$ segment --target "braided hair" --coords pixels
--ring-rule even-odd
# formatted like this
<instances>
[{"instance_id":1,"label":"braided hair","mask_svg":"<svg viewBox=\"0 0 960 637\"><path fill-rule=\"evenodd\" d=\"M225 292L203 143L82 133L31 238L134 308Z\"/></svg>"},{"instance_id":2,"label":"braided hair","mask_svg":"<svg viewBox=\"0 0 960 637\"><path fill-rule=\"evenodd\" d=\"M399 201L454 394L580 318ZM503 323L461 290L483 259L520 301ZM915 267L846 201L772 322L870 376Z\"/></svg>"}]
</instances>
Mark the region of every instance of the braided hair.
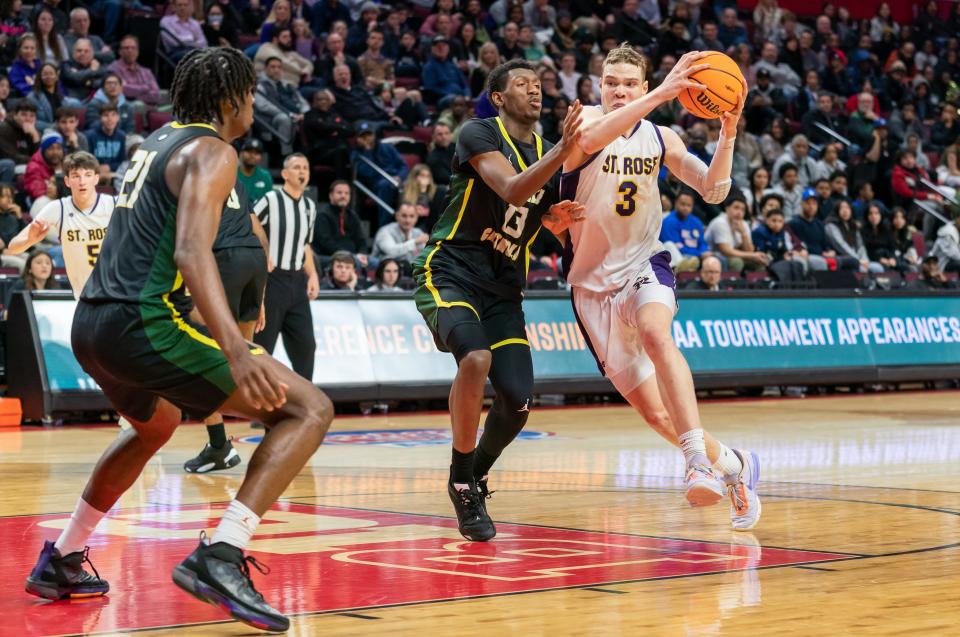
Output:
<instances>
[{"instance_id":1,"label":"braided hair","mask_svg":"<svg viewBox=\"0 0 960 637\"><path fill-rule=\"evenodd\" d=\"M191 51L177 64L171 89L174 119L185 123L222 121L222 102L227 101L238 112L245 95L257 84L253 64L239 50L228 47L211 47Z\"/></svg>"}]
</instances>

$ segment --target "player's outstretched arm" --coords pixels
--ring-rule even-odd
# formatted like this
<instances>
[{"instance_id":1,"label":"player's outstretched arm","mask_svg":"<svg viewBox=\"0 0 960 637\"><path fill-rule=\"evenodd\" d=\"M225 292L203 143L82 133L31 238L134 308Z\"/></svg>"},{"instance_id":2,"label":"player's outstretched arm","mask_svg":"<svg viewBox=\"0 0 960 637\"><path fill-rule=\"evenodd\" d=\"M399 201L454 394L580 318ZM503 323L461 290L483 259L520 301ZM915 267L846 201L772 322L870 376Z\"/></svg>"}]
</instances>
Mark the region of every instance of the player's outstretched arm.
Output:
<instances>
[{"instance_id":1,"label":"player's outstretched arm","mask_svg":"<svg viewBox=\"0 0 960 637\"><path fill-rule=\"evenodd\" d=\"M683 182L697 191L707 203L716 204L723 202L730 190L732 183L731 174L737 124L744 105L744 97L742 92L735 110L723 114L721 131L716 151L709 167L700 159L688 152L679 135L670 128L659 127L665 146L665 166Z\"/></svg>"},{"instance_id":2,"label":"player's outstretched arm","mask_svg":"<svg viewBox=\"0 0 960 637\"><path fill-rule=\"evenodd\" d=\"M623 107L597 117L585 119L579 146L584 155L591 155L606 147L618 137L631 131L637 123L661 104L676 98L681 91L690 88L702 90L705 86L691 79L690 75L710 66L706 64L698 64L698 61L713 52L703 52L694 51L684 54L658 88Z\"/></svg>"},{"instance_id":3,"label":"player's outstretched arm","mask_svg":"<svg viewBox=\"0 0 960 637\"><path fill-rule=\"evenodd\" d=\"M223 207L235 183L237 167L237 153L228 145L209 137L189 142L167 166L166 178L169 185L178 198L176 242L174 260L208 329L226 356L234 379L252 406L269 411L284 404L286 387L273 378L267 363L252 355L229 309L226 296L212 250Z\"/></svg>"},{"instance_id":4,"label":"player's outstretched arm","mask_svg":"<svg viewBox=\"0 0 960 637\"><path fill-rule=\"evenodd\" d=\"M41 219L35 219L18 233L10 242L6 248L8 253L12 255L16 255L24 252L45 238L49 230L49 223Z\"/></svg>"},{"instance_id":5,"label":"player's outstretched arm","mask_svg":"<svg viewBox=\"0 0 960 637\"><path fill-rule=\"evenodd\" d=\"M520 174L500 151L481 153L469 159L470 163L484 181L488 185L503 199L511 205L522 206L532 196L545 186L561 167L565 159L576 149L582 121L582 107L579 101L575 101L569 108L563 127L563 138L540 159Z\"/></svg>"}]
</instances>

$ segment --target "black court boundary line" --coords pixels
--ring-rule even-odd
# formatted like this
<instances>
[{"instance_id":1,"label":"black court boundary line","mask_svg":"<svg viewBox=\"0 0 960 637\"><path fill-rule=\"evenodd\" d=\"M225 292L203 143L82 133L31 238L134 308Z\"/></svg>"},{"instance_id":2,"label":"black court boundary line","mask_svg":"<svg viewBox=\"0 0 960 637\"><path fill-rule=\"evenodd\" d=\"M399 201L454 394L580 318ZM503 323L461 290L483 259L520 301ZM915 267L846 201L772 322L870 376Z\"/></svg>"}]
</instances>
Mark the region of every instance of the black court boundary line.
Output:
<instances>
[{"instance_id":1,"label":"black court boundary line","mask_svg":"<svg viewBox=\"0 0 960 637\"><path fill-rule=\"evenodd\" d=\"M797 566L792 567L794 568L808 570L828 572L836 572L836 569L824 568L816 567L814 566L801 565Z\"/></svg>"}]
</instances>

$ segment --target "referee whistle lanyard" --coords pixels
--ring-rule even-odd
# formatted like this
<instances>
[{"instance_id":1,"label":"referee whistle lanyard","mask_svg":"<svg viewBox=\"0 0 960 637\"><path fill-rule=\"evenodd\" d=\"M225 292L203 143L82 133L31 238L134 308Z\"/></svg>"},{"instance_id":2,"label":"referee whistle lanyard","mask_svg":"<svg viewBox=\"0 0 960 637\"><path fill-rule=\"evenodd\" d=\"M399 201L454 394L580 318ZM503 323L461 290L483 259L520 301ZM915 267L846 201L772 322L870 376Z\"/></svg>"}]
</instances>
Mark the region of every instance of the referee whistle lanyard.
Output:
<instances>
[{"instance_id":1,"label":"referee whistle lanyard","mask_svg":"<svg viewBox=\"0 0 960 637\"><path fill-rule=\"evenodd\" d=\"M528 167L525 163L523 157L515 145L500 117L496 116L495 118L500 131L510 147L516 155L521 171L526 171ZM542 140L534 131L533 135L536 143L537 158L538 160L542 158Z\"/></svg>"}]
</instances>

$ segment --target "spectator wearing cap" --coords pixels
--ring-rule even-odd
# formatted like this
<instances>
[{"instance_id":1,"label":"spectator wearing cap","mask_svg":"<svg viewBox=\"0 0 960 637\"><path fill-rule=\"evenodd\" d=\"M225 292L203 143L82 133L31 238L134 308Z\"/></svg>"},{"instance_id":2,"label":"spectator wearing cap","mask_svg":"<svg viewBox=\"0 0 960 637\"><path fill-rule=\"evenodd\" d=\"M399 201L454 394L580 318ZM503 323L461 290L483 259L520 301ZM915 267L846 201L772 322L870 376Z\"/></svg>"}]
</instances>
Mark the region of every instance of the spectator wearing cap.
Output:
<instances>
[{"instance_id":1,"label":"spectator wearing cap","mask_svg":"<svg viewBox=\"0 0 960 637\"><path fill-rule=\"evenodd\" d=\"M316 227L312 247L319 257L321 265L324 269L329 263L332 255L338 251L345 251L353 255L363 268L370 264L367 254L368 239L364 231L362 222L350 205L352 196L350 183L345 180L337 180L332 183L329 189L327 202L321 203L318 207Z\"/></svg>"},{"instance_id":2,"label":"spectator wearing cap","mask_svg":"<svg viewBox=\"0 0 960 637\"><path fill-rule=\"evenodd\" d=\"M336 113L348 122L355 124L362 122L370 124L375 128L385 125L391 118L384 108L376 103L370 93L362 87L353 83L351 71L347 65L338 65L334 72L334 86L330 89L335 99L333 107ZM399 117L393 117L393 121L398 124L403 123Z\"/></svg>"},{"instance_id":3,"label":"spectator wearing cap","mask_svg":"<svg viewBox=\"0 0 960 637\"><path fill-rule=\"evenodd\" d=\"M393 84L395 78L394 63L382 53L384 42L384 33L378 29L368 31L366 38L366 50L356 59L365 79L367 90L373 90L386 82Z\"/></svg>"},{"instance_id":4,"label":"spectator wearing cap","mask_svg":"<svg viewBox=\"0 0 960 637\"><path fill-rule=\"evenodd\" d=\"M290 26L279 26L273 30L271 41L260 45L254 58L255 69L257 73L264 73L267 60L278 59L281 63L280 79L285 83L294 87L299 87L301 82L311 83L315 65L296 51L293 32Z\"/></svg>"},{"instance_id":5,"label":"spectator wearing cap","mask_svg":"<svg viewBox=\"0 0 960 637\"><path fill-rule=\"evenodd\" d=\"M789 162L783 162L776 173L779 183L775 186L769 189L764 193L776 193L783 199L783 210L785 218L788 222L800 214L801 204L805 191L799 184L796 165ZM816 192L812 189L807 189L816 197Z\"/></svg>"},{"instance_id":6,"label":"spectator wearing cap","mask_svg":"<svg viewBox=\"0 0 960 637\"><path fill-rule=\"evenodd\" d=\"M373 127L368 123L364 122L357 127L356 147L352 156L352 162L356 168L357 176L383 203L378 202L379 214L378 227L391 222L392 210L387 207L397 200L398 187L408 175L409 168L393 145L380 143Z\"/></svg>"},{"instance_id":7,"label":"spectator wearing cap","mask_svg":"<svg viewBox=\"0 0 960 637\"><path fill-rule=\"evenodd\" d=\"M796 166L798 183L801 188L813 185L818 177L818 170L817 163L809 154L809 142L804 134L797 134L791 141L790 147L784 153L773 165L772 172L775 177L774 184L780 184L780 167L788 163Z\"/></svg>"},{"instance_id":8,"label":"spectator wearing cap","mask_svg":"<svg viewBox=\"0 0 960 637\"><path fill-rule=\"evenodd\" d=\"M353 255L346 251L337 251L332 255L329 269L320 289L326 291L357 291L365 289L367 285L366 278L358 275Z\"/></svg>"},{"instance_id":9,"label":"spectator wearing cap","mask_svg":"<svg viewBox=\"0 0 960 637\"><path fill-rule=\"evenodd\" d=\"M654 24L640 14L640 0L624 0L620 14L615 17L613 27L619 41L626 41L635 46L648 46L656 40L657 35L656 26L659 22L658 18Z\"/></svg>"},{"instance_id":10,"label":"spectator wearing cap","mask_svg":"<svg viewBox=\"0 0 960 637\"><path fill-rule=\"evenodd\" d=\"M429 103L436 103L439 108L445 108L457 96L469 97L469 88L464 75L456 63L449 59L449 41L446 37L438 35L432 39L431 53L430 57L424 66L422 80L425 100Z\"/></svg>"},{"instance_id":11,"label":"spectator wearing cap","mask_svg":"<svg viewBox=\"0 0 960 637\"><path fill-rule=\"evenodd\" d=\"M21 99L14 104L7 118L0 125L0 156L3 163L2 170L3 183L13 183L14 171L12 164L24 167L39 147L41 135L36 126L36 106L25 99Z\"/></svg>"},{"instance_id":12,"label":"spectator wearing cap","mask_svg":"<svg viewBox=\"0 0 960 637\"><path fill-rule=\"evenodd\" d=\"M123 92L128 99L141 101L149 105L157 105L160 100L160 90L153 72L139 64L139 39L134 35L126 35L121 39L119 47L119 59L109 66L109 70L120 76L123 83Z\"/></svg>"},{"instance_id":13,"label":"spectator wearing cap","mask_svg":"<svg viewBox=\"0 0 960 637\"><path fill-rule=\"evenodd\" d=\"M846 71L846 57L842 51L836 50L828 53L828 65L821 75L820 82L822 88L837 95L849 95L855 91L851 86L848 75Z\"/></svg>"},{"instance_id":14,"label":"spectator wearing cap","mask_svg":"<svg viewBox=\"0 0 960 637\"><path fill-rule=\"evenodd\" d=\"M745 26L738 20L736 8L728 7L722 10L717 37L726 49L748 42L748 36Z\"/></svg>"},{"instance_id":15,"label":"spectator wearing cap","mask_svg":"<svg viewBox=\"0 0 960 637\"><path fill-rule=\"evenodd\" d=\"M792 243L797 246L802 245L807 251L806 259L808 270L821 271L829 269L827 259L834 259L838 256L828 243L824 222L818 217L818 205L816 192L809 188L804 191L801 213L793 218L787 221L788 232L792 233L796 240ZM850 262L838 259L837 266L843 265L843 269L853 269L857 267L856 261Z\"/></svg>"},{"instance_id":16,"label":"spectator wearing cap","mask_svg":"<svg viewBox=\"0 0 960 637\"><path fill-rule=\"evenodd\" d=\"M747 129L758 134L766 130L776 118L786 112L789 101L784 91L773 84L769 70L761 68L756 72L756 80L753 86L748 92L744 107L744 115L747 122Z\"/></svg>"},{"instance_id":17,"label":"spectator wearing cap","mask_svg":"<svg viewBox=\"0 0 960 637\"><path fill-rule=\"evenodd\" d=\"M275 57L266 60L264 74L258 82L256 90L254 108L256 114L266 119L276 131L282 154L286 155L292 153L294 140L296 136L298 127L309 107L306 101L294 85L283 81L283 61Z\"/></svg>"},{"instance_id":18,"label":"spectator wearing cap","mask_svg":"<svg viewBox=\"0 0 960 637\"><path fill-rule=\"evenodd\" d=\"M425 58L429 56L429 50L432 45L432 40L437 36L445 37L448 41L450 49L448 58L458 63L466 62L472 53L467 51L461 38L457 37L457 33L453 28L454 21L450 15L443 13L439 13L435 22L435 36L427 36L423 53Z\"/></svg>"},{"instance_id":19,"label":"spectator wearing cap","mask_svg":"<svg viewBox=\"0 0 960 637\"><path fill-rule=\"evenodd\" d=\"M356 59L345 52L345 43L342 35L332 32L327 35L325 52L319 59L315 68L315 74L329 87L336 84L335 71L336 67L342 65L347 66L350 73L352 84L361 84L363 76L362 72Z\"/></svg>"},{"instance_id":20,"label":"spectator wearing cap","mask_svg":"<svg viewBox=\"0 0 960 637\"><path fill-rule=\"evenodd\" d=\"M119 128L120 116L115 106L109 103L101 106L99 117L94 126L87 131L87 136L91 152L101 164L101 178L108 181L112 180L115 172L126 157L125 145L126 141L126 134Z\"/></svg>"},{"instance_id":21,"label":"spectator wearing cap","mask_svg":"<svg viewBox=\"0 0 960 637\"><path fill-rule=\"evenodd\" d=\"M307 141L307 152L312 166L321 164L333 168L336 179L348 179L350 175L350 147L347 140L353 135L353 126L334 109L335 97L329 89L321 89L313 94L311 109L304 115L304 130Z\"/></svg>"},{"instance_id":22,"label":"spectator wearing cap","mask_svg":"<svg viewBox=\"0 0 960 637\"><path fill-rule=\"evenodd\" d=\"M746 268L750 270L763 270L769 262L769 258L765 253L759 252L754 248L750 230L745 218L747 208L745 199L739 191L732 191L723 204L724 213L714 218L706 228L705 237L711 252L726 263L726 270L741 272Z\"/></svg>"},{"instance_id":23,"label":"spectator wearing cap","mask_svg":"<svg viewBox=\"0 0 960 637\"><path fill-rule=\"evenodd\" d=\"M75 42L71 59L64 62L61 68L61 79L68 96L85 101L98 90L107 71L94 57L94 52L89 39L81 38Z\"/></svg>"},{"instance_id":24,"label":"spectator wearing cap","mask_svg":"<svg viewBox=\"0 0 960 637\"><path fill-rule=\"evenodd\" d=\"M95 122L99 115L102 105L110 104L114 106L120 116L119 128L126 134L134 133L135 123L135 111L145 112L145 107L143 103L136 104L128 100L123 92L123 79L117 74L109 71L104 75L102 85L88 102L86 112L86 121Z\"/></svg>"},{"instance_id":25,"label":"spectator wearing cap","mask_svg":"<svg viewBox=\"0 0 960 637\"><path fill-rule=\"evenodd\" d=\"M258 139L251 137L244 141L239 156L237 180L242 183L247 194L251 205L255 204L259 199L273 189L273 182L270 173L261 165L264 149L262 142Z\"/></svg>"},{"instance_id":26,"label":"spectator wearing cap","mask_svg":"<svg viewBox=\"0 0 960 637\"><path fill-rule=\"evenodd\" d=\"M64 156L63 143L63 138L55 132L51 132L44 135L40 143L40 147L33 155L28 163L24 177L24 189L31 198L36 199L46 195L53 200L57 197L57 188L55 176L58 172L62 172L62 161Z\"/></svg>"},{"instance_id":27,"label":"spectator wearing cap","mask_svg":"<svg viewBox=\"0 0 960 637\"><path fill-rule=\"evenodd\" d=\"M192 16L194 6L192 0L173 0L173 13L165 16L160 21L161 32L160 36L164 49L171 58L177 62L194 49L207 47L208 43L199 22Z\"/></svg>"},{"instance_id":28,"label":"spectator wearing cap","mask_svg":"<svg viewBox=\"0 0 960 637\"><path fill-rule=\"evenodd\" d=\"M403 202L398 207L395 213L395 221L383 226L377 231L371 256L376 259L391 258L410 264L418 256L429 239L429 235L416 226L418 215L412 202Z\"/></svg>"}]
</instances>

